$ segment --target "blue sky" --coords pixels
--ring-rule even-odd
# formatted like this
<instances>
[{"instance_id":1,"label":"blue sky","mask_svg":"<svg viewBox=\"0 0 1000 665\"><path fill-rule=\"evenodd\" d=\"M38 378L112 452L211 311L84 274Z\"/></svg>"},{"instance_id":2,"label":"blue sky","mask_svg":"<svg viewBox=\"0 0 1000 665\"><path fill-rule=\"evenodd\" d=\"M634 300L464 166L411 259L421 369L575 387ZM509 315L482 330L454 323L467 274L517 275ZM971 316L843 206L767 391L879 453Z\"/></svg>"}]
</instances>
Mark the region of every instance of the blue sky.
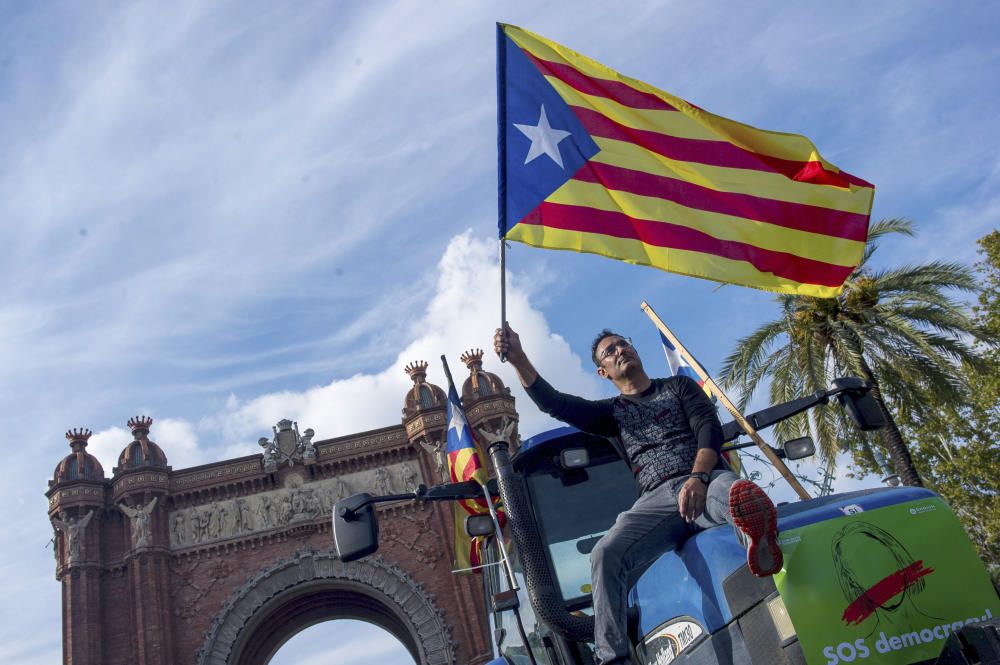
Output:
<instances>
[{"instance_id":1,"label":"blue sky","mask_svg":"<svg viewBox=\"0 0 1000 665\"><path fill-rule=\"evenodd\" d=\"M807 134L831 162L877 185L873 217L906 216L918 223L919 237L885 244L880 261L975 260L975 241L1000 221L1000 163L995 152L1000 125L1000 8L986 3L553 3L397 2L0 3L0 245L6 249L0 292L0 420L6 427L6 476L0 495L8 509L0 543L0 576L13 603L0 609L0 662L51 664L60 660L60 589L55 580L43 492L54 465L69 451L62 432L82 425L96 431L90 447L109 472L127 441L126 419L141 412L156 418L152 433L176 468L258 451L255 441L283 416L315 429L319 439L398 422L408 361L488 346L497 317L494 21L516 23L717 113L765 128ZM514 245L509 253L510 319L544 374L558 386L592 396L609 394L589 367L589 339L604 325L632 334L653 373L664 370L654 331L637 305L646 298L712 372L738 339L775 312L772 295L579 255ZM343 662L365 662L373 642L339 636ZM546 427L547 421L519 398L524 434ZM513 385L513 373L488 357L486 366ZM444 382L435 362L429 379Z\"/></svg>"}]
</instances>

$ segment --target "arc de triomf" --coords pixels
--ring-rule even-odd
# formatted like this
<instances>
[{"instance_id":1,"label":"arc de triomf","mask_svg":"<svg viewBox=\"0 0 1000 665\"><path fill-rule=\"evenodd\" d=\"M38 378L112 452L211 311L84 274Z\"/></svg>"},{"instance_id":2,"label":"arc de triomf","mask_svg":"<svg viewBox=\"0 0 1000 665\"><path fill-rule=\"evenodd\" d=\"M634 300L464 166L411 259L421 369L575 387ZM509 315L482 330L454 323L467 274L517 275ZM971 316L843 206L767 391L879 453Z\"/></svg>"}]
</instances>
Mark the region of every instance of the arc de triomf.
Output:
<instances>
[{"instance_id":1,"label":"arc de triomf","mask_svg":"<svg viewBox=\"0 0 1000 665\"><path fill-rule=\"evenodd\" d=\"M259 441L263 453L186 469L171 469L167 454L150 438L152 419L140 416L127 421L135 440L126 443L110 478L86 448L90 430L74 429L66 433L72 452L58 464L48 491L48 513L56 534L56 578L62 583L63 661L68 665L264 665L287 639L306 627L329 619L352 618L373 622L397 637L421 665L483 663L491 659L480 577L452 574L454 515L451 504L402 502L380 506L381 546L376 556L346 565L335 557L330 530L331 506L338 498L358 492L393 493L445 481L446 394L426 380L426 362L414 362L405 367L414 384L404 397L402 422L371 431L313 442L314 432L284 419ZM499 429L506 419L516 419L514 401L498 377L482 370L482 350L462 355L469 371L462 390L467 419L474 428Z\"/></svg>"}]
</instances>

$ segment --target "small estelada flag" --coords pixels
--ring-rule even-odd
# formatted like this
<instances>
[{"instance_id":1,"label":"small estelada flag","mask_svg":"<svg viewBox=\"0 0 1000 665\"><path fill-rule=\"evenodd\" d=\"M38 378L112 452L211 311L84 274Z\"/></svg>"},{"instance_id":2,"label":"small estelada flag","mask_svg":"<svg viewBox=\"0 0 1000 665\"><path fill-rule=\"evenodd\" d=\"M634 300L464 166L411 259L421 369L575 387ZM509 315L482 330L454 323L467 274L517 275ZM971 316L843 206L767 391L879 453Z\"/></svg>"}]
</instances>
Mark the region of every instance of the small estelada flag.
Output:
<instances>
[{"instance_id":1,"label":"small estelada flag","mask_svg":"<svg viewBox=\"0 0 1000 665\"><path fill-rule=\"evenodd\" d=\"M446 450L449 470L452 482L463 482L474 480L484 487L488 480L488 476L480 458L472 430L465 417L459 396L449 376L448 409L448 422ZM469 538L465 531L465 517L469 515L488 514L489 508L484 495L482 499L457 501L455 507L455 569L464 570L482 565L482 549L484 542L482 537Z\"/></svg>"},{"instance_id":2,"label":"small estelada flag","mask_svg":"<svg viewBox=\"0 0 1000 665\"><path fill-rule=\"evenodd\" d=\"M660 336L666 359L672 375L679 375L686 376L696 381L713 401L713 403L717 401L716 397L709 388L705 386L705 382L694 370L662 332L661 331Z\"/></svg>"},{"instance_id":3,"label":"small estelada flag","mask_svg":"<svg viewBox=\"0 0 1000 665\"><path fill-rule=\"evenodd\" d=\"M625 76L563 46L515 26L498 24L499 237L539 247L592 253L681 274L784 293L825 297L835 296L863 256L875 187L826 161L807 137L762 130L713 114L661 90Z\"/></svg>"}]
</instances>

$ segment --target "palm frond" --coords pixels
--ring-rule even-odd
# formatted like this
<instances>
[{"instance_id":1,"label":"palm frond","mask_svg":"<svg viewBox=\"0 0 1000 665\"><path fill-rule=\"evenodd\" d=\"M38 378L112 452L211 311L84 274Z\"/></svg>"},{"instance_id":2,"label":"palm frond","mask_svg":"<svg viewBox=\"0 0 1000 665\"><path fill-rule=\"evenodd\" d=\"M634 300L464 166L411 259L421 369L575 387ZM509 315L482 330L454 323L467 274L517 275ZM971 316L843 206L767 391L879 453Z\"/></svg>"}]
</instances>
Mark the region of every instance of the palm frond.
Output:
<instances>
[{"instance_id":1,"label":"palm frond","mask_svg":"<svg viewBox=\"0 0 1000 665\"><path fill-rule=\"evenodd\" d=\"M771 346L775 341L785 330L785 321L780 319L764 324L748 336L738 340L736 348L723 362L720 373L720 386L728 388L744 386L750 376L768 354Z\"/></svg>"},{"instance_id":2,"label":"palm frond","mask_svg":"<svg viewBox=\"0 0 1000 665\"><path fill-rule=\"evenodd\" d=\"M889 295L896 293L919 292L920 289L931 288L936 290L953 289L964 291L976 291L978 287L976 278L970 267L954 262L933 261L926 264L915 266L906 265L871 273L870 277L880 294Z\"/></svg>"},{"instance_id":3,"label":"palm frond","mask_svg":"<svg viewBox=\"0 0 1000 665\"><path fill-rule=\"evenodd\" d=\"M911 237L915 235L912 221L904 218L883 218L870 225L868 235L869 241L879 239L884 236L890 234L899 234Z\"/></svg>"},{"instance_id":4,"label":"palm frond","mask_svg":"<svg viewBox=\"0 0 1000 665\"><path fill-rule=\"evenodd\" d=\"M908 236L913 236L912 223L908 220L900 218L885 218L870 224L868 234L868 239L859 268L867 265L871 257L877 249L879 245L878 240L889 234L896 233Z\"/></svg>"}]
</instances>

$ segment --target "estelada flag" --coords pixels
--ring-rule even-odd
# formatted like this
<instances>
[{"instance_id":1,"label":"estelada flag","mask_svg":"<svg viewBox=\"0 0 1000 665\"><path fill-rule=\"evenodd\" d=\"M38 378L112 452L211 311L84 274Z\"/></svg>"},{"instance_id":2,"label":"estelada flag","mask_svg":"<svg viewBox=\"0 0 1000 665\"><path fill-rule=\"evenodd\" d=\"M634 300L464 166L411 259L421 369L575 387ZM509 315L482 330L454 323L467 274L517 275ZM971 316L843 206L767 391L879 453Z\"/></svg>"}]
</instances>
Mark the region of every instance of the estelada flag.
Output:
<instances>
[{"instance_id":1,"label":"estelada flag","mask_svg":"<svg viewBox=\"0 0 1000 665\"><path fill-rule=\"evenodd\" d=\"M705 382L694 370L662 332L660 334L661 342L671 374L675 376L680 375L693 379L706 393L713 403L717 401L716 397L709 388L705 386Z\"/></svg>"},{"instance_id":2,"label":"estelada flag","mask_svg":"<svg viewBox=\"0 0 1000 665\"><path fill-rule=\"evenodd\" d=\"M480 457L471 428L466 420L462 406L455 387L449 377L448 410L448 422L446 450L450 475L452 482L463 482L474 480L484 487L489 479ZM455 569L466 569L482 565L482 557L483 537L470 538L466 533L464 524L466 515L489 514L489 508L484 495L482 499L457 501L455 507Z\"/></svg>"},{"instance_id":3,"label":"estelada flag","mask_svg":"<svg viewBox=\"0 0 1000 665\"><path fill-rule=\"evenodd\" d=\"M826 297L835 296L863 255L875 187L825 161L806 136L760 130L713 114L668 93L614 71L563 46L515 26L498 24L499 237L545 248L592 253L681 274L784 293Z\"/></svg>"}]
</instances>

